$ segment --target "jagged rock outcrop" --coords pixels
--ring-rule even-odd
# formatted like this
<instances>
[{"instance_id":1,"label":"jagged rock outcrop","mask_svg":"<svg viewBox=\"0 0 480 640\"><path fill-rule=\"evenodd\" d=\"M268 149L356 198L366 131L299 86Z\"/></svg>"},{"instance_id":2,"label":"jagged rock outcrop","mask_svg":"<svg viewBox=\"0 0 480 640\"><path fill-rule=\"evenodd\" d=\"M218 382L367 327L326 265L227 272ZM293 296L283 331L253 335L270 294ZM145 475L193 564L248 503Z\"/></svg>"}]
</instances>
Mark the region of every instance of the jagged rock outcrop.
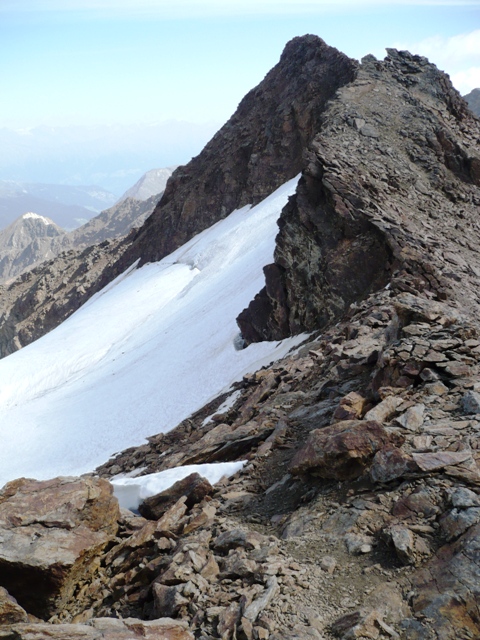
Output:
<instances>
[{"instance_id":1,"label":"jagged rock outcrop","mask_svg":"<svg viewBox=\"0 0 480 640\"><path fill-rule=\"evenodd\" d=\"M389 49L387 58L381 62L371 57L364 59L352 83L340 89L324 115L320 131L310 146L307 164L295 196L281 214L274 264L265 267L266 287L237 319L247 342L283 338L290 334L320 328L342 316L351 304L395 279L396 273L411 273L410 291L428 291L432 296L444 299L455 293L468 308L476 301L476 284L480 266L476 243L472 237L477 235L480 176L479 125L445 75L424 58ZM461 267L463 287L457 287L452 265Z\"/></svg>"},{"instance_id":2,"label":"jagged rock outcrop","mask_svg":"<svg viewBox=\"0 0 480 640\"><path fill-rule=\"evenodd\" d=\"M480 88L473 89L469 94L464 96L465 101L467 102L472 112L476 115L480 117Z\"/></svg>"},{"instance_id":3,"label":"jagged rock outcrop","mask_svg":"<svg viewBox=\"0 0 480 640\"><path fill-rule=\"evenodd\" d=\"M193 236L239 207L260 202L276 188L301 171L303 167L303 152L318 130L325 105L335 94L338 89L353 79L357 63L312 35L294 39L287 44L279 62L267 75L261 83L244 97L235 113L206 146L200 154L174 172L155 211L135 238L131 249L123 258L132 262L139 257L142 262L155 261L170 253Z\"/></svg>"}]
</instances>

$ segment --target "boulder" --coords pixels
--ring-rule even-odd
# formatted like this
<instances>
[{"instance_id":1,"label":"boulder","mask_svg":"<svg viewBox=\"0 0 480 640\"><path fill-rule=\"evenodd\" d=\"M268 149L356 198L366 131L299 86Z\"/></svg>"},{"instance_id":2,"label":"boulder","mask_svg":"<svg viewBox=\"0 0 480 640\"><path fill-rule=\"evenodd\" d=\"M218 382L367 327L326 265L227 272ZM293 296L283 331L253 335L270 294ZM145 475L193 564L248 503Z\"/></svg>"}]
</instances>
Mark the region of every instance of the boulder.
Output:
<instances>
[{"instance_id":1,"label":"boulder","mask_svg":"<svg viewBox=\"0 0 480 640\"><path fill-rule=\"evenodd\" d=\"M139 506L139 511L146 519L157 520L172 506L182 497L186 496L186 505L189 509L195 504L201 501L206 495L210 495L213 491L213 487L208 480L197 473L193 473L188 476L176 482L169 488L153 496L146 498Z\"/></svg>"},{"instance_id":2,"label":"boulder","mask_svg":"<svg viewBox=\"0 0 480 640\"><path fill-rule=\"evenodd\" d=\"M119 515L118 501L112 496L112 487L106 480L94 478L58 478L42 482L23 478L6 484L0 494L0 583L29 612L40 618L48 618L60 610L73 594L78 583L86 578L93 572L95 565L93 561L116 534Z\"/></svg>"},{"instance_id":3,"label":"boulder","mask_svg":"<svg viewBox=\"0 0 480 640\"><path fill-rule=\"evenodd\" d=\"M350 420L339 422L326 428L314 430L310 434L304 447L297 452L290 466L291 473L296 474L311 472L321 477L342 480L353 479L362 475L370 465L376 453L382 449L388 444L400 444L402 440L399 436L387 432L378 422Z\"/></svg>"}]
</instances>

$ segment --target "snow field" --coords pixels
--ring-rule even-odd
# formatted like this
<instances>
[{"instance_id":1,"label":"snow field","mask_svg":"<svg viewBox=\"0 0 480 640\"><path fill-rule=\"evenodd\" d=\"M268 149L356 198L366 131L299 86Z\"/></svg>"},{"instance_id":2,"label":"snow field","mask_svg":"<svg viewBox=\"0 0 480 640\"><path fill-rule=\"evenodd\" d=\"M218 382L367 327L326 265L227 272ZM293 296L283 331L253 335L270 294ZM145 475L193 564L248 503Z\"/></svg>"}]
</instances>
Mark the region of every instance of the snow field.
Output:
<instances>
[{"instance_id":1,"label":"snow field","mask_svg":"<svg viewBox=\"0 0 480 640\"><path fill-rule=\"evenodd\" d=\"M236 352L233 343L238 333L235 317L264 285L263 266L272 261L278 215L298 183L295 177L254 208L244 207L200 234L160 262L146 265L139 269L131 268L95 296L60 326L34 343L0 361L0 431L2 443L0 451L0 484L21 476L44 479L60 475L75 475L90 471L124 448L142 443L147 436L168 431L246 374L282 356L305 338L301 335L278 343L260 343Z\"/></svg>"}]
</instances>

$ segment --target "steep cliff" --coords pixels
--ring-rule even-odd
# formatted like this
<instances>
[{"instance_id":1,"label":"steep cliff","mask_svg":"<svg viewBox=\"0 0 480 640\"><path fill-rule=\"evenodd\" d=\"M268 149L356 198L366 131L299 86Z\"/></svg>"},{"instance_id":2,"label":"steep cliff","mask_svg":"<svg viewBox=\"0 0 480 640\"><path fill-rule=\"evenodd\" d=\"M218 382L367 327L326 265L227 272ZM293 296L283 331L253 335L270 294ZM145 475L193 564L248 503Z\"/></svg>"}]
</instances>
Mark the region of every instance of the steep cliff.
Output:
<instances>
[{"instance_id":1,"label":"steep cliff","mask_svg":"<svg viewBox=\"0 0 480 640\"><path fill-rule=\"evenodd\" d=\"M371 57L364 59L354 81L341 89L324 114L319 132L310 146L307 164L295 196L281 214L274 264L265 268L266 286L237 320L247 342L269 339L277 339L306 330L320 329L343 315L351 305L384 285L420 293L439 299L455 297L466 308L475 309L478 302L476 282L480 267L478 251L478 215L480 176L480 126L446 76L424 58L390 49L387 58L380 62ZM452 265L462 266L462 288L457 287L458 275L452 273Z\"/></svg>"},{"instance_id":2,"label":"steep cliff","mask_svg":"<svg viewBox=\"0 0 480 640\"><path fill-rule=\"evenodd\" d=\"M302 170L304 150L318 131L323 110L339 88L349 83L355 76L357 63L335 49L326 45L320 38L312 35L294 39L287 44L278 64L270 71L262 82L244 97L235 113L206 146L203 151L188 164L177 169L168 183L164 195L153 214L138 233L123 259L133 261L139 257L143 263L161 259L196 234L242 205L258 203L275 189Z\"/></svg>"}]
</instances>

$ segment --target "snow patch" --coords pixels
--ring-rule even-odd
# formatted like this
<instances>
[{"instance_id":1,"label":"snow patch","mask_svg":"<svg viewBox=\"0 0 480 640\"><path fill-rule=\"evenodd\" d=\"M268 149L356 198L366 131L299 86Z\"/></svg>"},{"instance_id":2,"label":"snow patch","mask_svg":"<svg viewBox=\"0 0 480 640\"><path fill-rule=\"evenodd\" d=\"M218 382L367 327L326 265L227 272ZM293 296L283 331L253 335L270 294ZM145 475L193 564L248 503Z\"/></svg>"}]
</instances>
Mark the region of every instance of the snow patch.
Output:
<instances>
[{"instance_id":1,"label":"snow patch","mask_svg":"<svg viewBox=\"0 0 480 640\"><path fill-rule=\"evenodd\" d=\"M217 409L214 413L206 417L202 422L202 426L204 426L210 421L213 416L217 414L221 414L229 410L235 403L238 398L241 394L240 390L235 391L228 397L225 400Z\"/></svg>"},{"instance_id":2,"label":"snow patch","mask_svg":"<svg viewBox=\"0 0 480 640\"><path fill-rule=\"evenodd\" d=\"M230 477L238 471L242 469L246 461L222 463L209 463L197 465L189 465L178 467L147 475L134 478L112 478L110 482L113 486L114 494L118 499L120 507L126 508L132 511L137 511L142 501L169 488L176 482L183 479L193 473L197 473L208 480L212 485L216 483L224 476Z\"/></svg>"},{"instance_id":3,"label":"snow patch","mask_svg":"<svg viewBox=\"0 0 480 640\"><path fill-rule=\"evenodd\" d=\"M21 217L24 219L38 219L42 221L45 225L50 225L51 223L48 219L43 216L40 215L33 212L27 212Z\"/></svg>"}]
</instances>

